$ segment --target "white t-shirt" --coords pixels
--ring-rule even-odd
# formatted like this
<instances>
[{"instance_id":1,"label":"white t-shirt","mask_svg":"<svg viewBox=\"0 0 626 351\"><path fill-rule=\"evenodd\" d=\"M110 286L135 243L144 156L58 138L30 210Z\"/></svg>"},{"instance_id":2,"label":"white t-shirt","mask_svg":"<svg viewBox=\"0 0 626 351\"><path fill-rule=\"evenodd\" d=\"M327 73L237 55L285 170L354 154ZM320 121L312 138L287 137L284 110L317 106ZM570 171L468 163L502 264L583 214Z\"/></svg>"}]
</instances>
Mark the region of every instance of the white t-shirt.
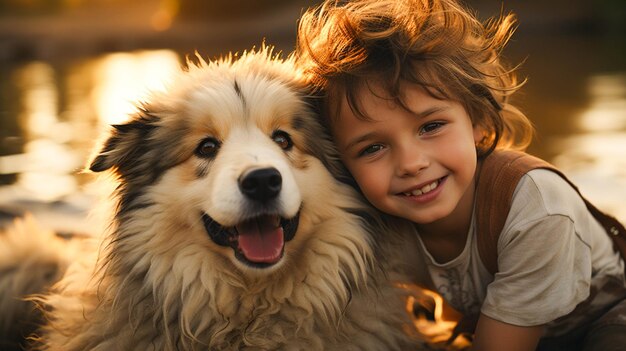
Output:
<instances>
[{"instance_id":1,"label":"white t-shirt","mask_svg":"<svg viewBox=\"0 0 626 351\"><path fill-rule=\"evenodd\" d=\"M510 211L498 242L498 271L493 277L484 266L479 255L476 240L474 217L470 227L465 248L459 256L445 263L436 262L428 252L418 236L419 246L423 253L430 276L438 292L455 308L465 314L482 313L496 320L519 326L531 326L547 324L545 336L561 335L587 320L597 318L602 309L626 297L626 285L624 275L624 263L619 253L613 250L612 241L601 226L587 210L580 196L558 175L550 171L537 169L530 172L522 177L515 191Z\"/></svg>"}]
</instances>

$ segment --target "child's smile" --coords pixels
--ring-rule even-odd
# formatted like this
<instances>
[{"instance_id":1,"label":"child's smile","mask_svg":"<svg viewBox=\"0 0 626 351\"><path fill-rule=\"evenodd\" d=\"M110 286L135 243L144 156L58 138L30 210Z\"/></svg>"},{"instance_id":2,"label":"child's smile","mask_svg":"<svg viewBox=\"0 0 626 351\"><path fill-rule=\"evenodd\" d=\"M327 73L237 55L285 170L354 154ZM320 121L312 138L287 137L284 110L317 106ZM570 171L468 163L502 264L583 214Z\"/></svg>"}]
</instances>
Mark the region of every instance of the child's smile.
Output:
<instances>
[{"instance_id":1,"label":"child's smile","mask_svg":"<svg viewBox=\"0 0 626 351\"><path fill-rule=\"evenodd\" d=\"M445 181L447 176L435 180L431 182L426 182L426 184L421 184L414 187L408 189L398 194L398 195L406 198L411 201L421 202L424 203L435 199L440 192Z\"/></svg>"},{"instance_id":2,"label":"child's smile","mask_svg":"<svg viewBox=\"0 0 626 351\"><path fill-rule=\"evenodd\" d=\"M478 129L473 127L472 122L462 105L454 101L436 99L419 87L403 83L403 99L407 109L386 98L387 94L375 84L361 88L357 95L361 109L370 120L358 117L345 100L341 103L339 118L331 123L333 135L343 160L368 200L376 207L386 213L424 225L440 220L451 221L467 220L471 214L474 175L477 161L476 143L482 135Z\"/></svg>"}]
</instances>

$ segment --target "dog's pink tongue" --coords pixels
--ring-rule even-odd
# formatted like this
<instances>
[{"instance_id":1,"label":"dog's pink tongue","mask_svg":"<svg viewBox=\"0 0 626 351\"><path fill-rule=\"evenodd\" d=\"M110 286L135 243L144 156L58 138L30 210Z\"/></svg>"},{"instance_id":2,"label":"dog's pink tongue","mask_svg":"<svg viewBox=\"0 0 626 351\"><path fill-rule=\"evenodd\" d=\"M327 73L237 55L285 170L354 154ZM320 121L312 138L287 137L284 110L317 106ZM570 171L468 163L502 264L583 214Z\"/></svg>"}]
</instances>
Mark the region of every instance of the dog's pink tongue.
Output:
<instances>
[{"instance_id":1,"label":"dog's pink tongue","mask_svg":"<svg viewBox=\"0 0 626 351\"><path fill-rule=\"evenodd\" d=\"M280 226L276 218L271 216L264 216L247 221L237 226L239 234L239 247L247 259L252 262L263 263L275 263L280 259L284 243L284 239L283 230Z\"/></svg>"}]
</instances>

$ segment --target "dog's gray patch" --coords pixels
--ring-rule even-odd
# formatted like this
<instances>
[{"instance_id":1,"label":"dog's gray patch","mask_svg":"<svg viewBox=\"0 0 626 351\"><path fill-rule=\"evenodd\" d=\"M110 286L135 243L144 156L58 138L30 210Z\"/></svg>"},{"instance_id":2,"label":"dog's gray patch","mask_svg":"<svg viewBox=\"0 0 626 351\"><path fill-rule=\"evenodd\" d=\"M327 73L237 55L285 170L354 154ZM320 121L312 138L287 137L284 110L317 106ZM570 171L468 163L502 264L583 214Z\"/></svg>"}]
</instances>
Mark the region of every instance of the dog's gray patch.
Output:
<instances>
[{"instance_id":1,"label":"dog's gray patch","mask_svg":"<svg viewBox=\"0 0 626 351\"><path fill-rule=\"evenodd\" d=\"M195 173L197 178L202 178L206 176L208 174L209 168L208 162L204 162L203 164L197 167L196 168Z\"/></svg>"},{"instance_id":2,"label":"dog's gray patch","mask_svg":"<svg viewBox=\"0 0 626 351\"><path fill-rule=\"evenodd\" d=\"M292 123L292 127L296 130L300 130L305 127L306 123L304 117L300 116L295 116Z\"/></svg>"},{"instance_id":3,"label":"dog's gray patch","mask_svg":"<svg viewBox=\"0 0 626 351\"><path fill-rule=\"evenodd\" d=\"M243 95L240 87L237 81L235 79L234 84L234 89L237 94L240 98L245 108L246 105L246 101Z\"/></svg>"}]
</instances>

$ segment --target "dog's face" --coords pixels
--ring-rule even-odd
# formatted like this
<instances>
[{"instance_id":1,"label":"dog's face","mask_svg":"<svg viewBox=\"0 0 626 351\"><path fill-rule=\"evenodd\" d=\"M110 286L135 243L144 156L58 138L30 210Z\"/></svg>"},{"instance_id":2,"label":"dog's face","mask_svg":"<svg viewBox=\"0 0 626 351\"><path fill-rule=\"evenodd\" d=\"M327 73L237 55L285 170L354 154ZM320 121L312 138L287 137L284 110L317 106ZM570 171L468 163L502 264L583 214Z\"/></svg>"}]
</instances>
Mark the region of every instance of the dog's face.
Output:
<instances>
[{"instance_id":1,"label":"dog's face","mask_svg":"<svg viewBox=\"0 0 626 351\"><path fill-rule=\"evenodd\" d=\"M142 238L147 242L169 242L168 247L176 246L197 254L208 251L228 260L244 270L252 269L270 271L287 260L308 240L306 226L324 210L324 198L330 190L328 184L334 182L327 167L336 167L332 146L305 100L305 92L292 63L271 58L267 51L245 55L234 63L229 60L193 67L180 78L168 93L153 96L130 122L116 127L90 165L91 170L100 171L113 168L120 179L118 218L130 217L161 226L156 232L158 237Z\"/></svg>"}]
</instances>

